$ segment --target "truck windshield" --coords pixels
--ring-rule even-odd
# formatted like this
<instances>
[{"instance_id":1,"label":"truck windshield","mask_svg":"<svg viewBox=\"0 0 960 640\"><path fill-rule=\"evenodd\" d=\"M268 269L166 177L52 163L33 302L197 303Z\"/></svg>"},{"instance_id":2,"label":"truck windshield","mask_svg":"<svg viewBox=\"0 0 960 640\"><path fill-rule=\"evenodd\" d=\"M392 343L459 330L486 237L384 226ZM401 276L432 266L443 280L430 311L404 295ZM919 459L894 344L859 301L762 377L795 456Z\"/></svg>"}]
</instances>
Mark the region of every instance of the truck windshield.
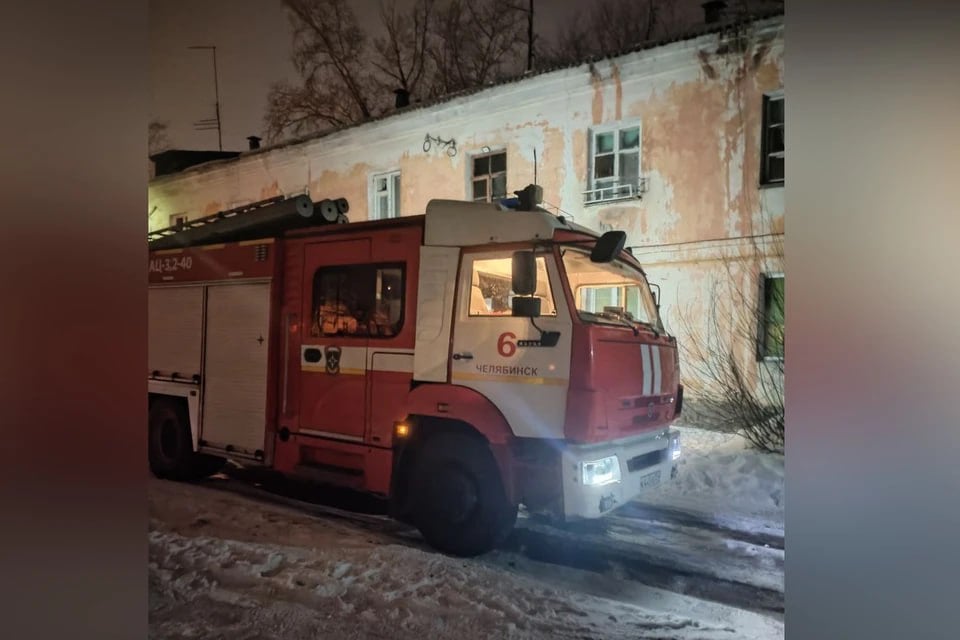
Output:
<instances>
[{"instance_id":1,"label":"truck windshield","mask_svg":"<svg viewBox=\"0 0 960 640\"><path fill-rule=\"evenodd\" d=\"M609 263L595 263L591 261L588 253L574 248L568 248L562 251L565 270L580 319L587 322L623 325L633 321L646 325L658 332L664 331L646 279L640 271L620 259Z\"/></svg>"}]
</instances>

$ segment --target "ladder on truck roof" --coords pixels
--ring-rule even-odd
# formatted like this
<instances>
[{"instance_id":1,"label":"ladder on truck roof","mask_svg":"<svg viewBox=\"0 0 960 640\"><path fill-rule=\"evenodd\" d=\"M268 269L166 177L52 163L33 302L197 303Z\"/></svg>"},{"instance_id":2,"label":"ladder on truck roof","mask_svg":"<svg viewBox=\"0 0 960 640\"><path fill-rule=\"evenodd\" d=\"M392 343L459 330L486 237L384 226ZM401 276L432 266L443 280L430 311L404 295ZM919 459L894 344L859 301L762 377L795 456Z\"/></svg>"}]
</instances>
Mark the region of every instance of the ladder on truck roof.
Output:
<instances>
[{"instance_id":1,"label":"ladder on truck roof","mask_svg":"<svg viewBox=\"0 0 960 640\"><path fill-rule=\"evenodd\" d=\"M181 248L206 244L239 241L277 235L292 229L330 224L347 223L348 202L345 198L325 199L315 203L307 194L287 198L280 196L252 203L148 233L148 249L155 250Z\"/></svg>"}]
</instances>

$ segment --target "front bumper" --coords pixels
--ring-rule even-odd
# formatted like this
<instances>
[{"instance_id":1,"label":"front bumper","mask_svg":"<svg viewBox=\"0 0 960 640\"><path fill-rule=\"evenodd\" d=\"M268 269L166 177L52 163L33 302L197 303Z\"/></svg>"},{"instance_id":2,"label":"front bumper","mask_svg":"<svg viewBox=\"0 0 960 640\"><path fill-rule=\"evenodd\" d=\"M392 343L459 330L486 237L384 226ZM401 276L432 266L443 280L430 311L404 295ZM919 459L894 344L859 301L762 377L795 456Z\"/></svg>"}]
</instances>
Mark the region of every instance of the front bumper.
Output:
<instances>
[{"instance_id":1,"label":"front bumper","mask_svg":"<svg viewBox=\"0 0 960 640\"><path fill-rule=\"evenodd\" d=\"M585 445L569 445L562 451L563 517L568 520L597 518L623 505L670 478L677 468L673 452L679 452L679 431L666 429L657 432L610 442ZM615 455L620 469L619 480L600 485L584 485L582 464Z\"/></svg>"}]
</instances>

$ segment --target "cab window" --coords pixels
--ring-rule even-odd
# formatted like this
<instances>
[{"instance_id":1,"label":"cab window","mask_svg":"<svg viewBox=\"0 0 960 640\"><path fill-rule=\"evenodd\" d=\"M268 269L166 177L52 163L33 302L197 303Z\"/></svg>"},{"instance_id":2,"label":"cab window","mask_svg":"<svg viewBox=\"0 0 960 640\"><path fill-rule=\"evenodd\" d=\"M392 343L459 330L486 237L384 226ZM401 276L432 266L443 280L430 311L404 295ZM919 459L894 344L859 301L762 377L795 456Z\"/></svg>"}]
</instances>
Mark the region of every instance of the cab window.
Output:
<instances>
[{"instance_id":1,"label":"cab window","mask_svg":"<svg viewBox=\"0 0 960 640\"><path fill-rule=\"evenodd\" d=\"M508 255L504 257L474 260L472 265L469 316L512 316L512 299L515 294L511 289L512 281L511 273L512 265L512 257ZM536 261L537 265L537 289L535 295L541 299L541 314L547 316L556 316L557 312L546 267L545 257L538 257Z\"/></svg>"}]
</instances>

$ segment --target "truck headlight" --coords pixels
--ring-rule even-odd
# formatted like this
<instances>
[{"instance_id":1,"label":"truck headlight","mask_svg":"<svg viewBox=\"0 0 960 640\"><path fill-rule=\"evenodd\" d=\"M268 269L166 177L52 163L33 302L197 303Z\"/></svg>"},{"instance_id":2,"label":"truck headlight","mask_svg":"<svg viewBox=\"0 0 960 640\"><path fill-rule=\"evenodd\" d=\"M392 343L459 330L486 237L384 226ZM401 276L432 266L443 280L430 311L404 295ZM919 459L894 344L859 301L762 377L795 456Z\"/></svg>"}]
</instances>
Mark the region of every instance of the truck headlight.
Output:
<instances>
[{"instance_id":1,"label":"truck headlight","mask_svg":"<svg viewBox=\"0 0 960 640\"><path fill-rule=\"evenodd\" d=\"M583 484L587 486L594 486L603 485L621 481L621 474L619 462L617 456L610 456L594 461L584 462L581 464Z\"/></svg>"},{"instance_id":2,"label":"truck headlight","mask_svg":"<svg viewBox=\"0 0 960 640\"><path fill-rule=\"evenodd\" d=\"M671 438L670 445L671 460L675 461L679 459L681 455L681 447L680 442L679 435L676 435Z\"/></svg>"}]
</instances>

